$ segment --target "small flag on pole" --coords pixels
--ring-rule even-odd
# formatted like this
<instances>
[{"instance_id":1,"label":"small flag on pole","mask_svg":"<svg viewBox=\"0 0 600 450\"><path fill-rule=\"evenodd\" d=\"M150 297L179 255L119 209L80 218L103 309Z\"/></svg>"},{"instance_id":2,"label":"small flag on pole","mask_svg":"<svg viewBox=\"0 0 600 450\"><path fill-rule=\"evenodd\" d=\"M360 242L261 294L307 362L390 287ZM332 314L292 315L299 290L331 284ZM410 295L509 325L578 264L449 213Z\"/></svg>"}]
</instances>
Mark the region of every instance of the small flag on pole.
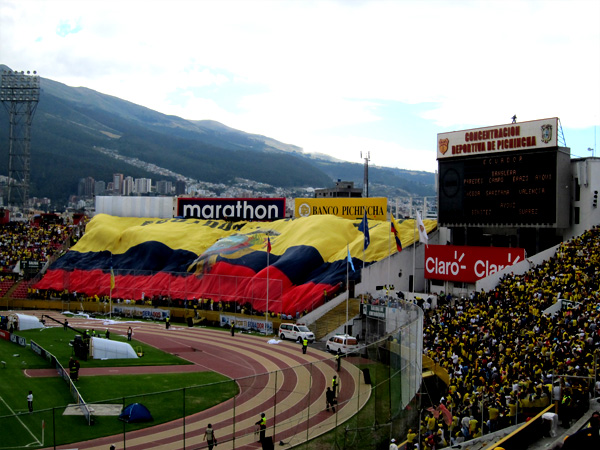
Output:
<instances>
[{"instance_id":1,"label":"small flag on pole","mask_svg":"<svg viewBox=\"0 0 600 450\"><path fill-rule=\"evenodd\" d=\"M420 214L417 210L417 223L419 235L419 240L420 242L425 244L426 246L428 243L428 238L426 230Z\"/></svg>"},{"instance_id":2,"label":"small flag on pole","mask_svg":"<svg viewBox=\"0 0 600 450\"><path fill-rule=\"evenodd\" d=\"M368 226L367 213L365 208L364 212L364 216L361 222L358 227L358 230L364 233L364 250L366 250L370 243L369 228Z\"/></svg>"},{"instance_id":3,"label":"small flag on pole","mask_svg":"<svg viewBox=\"0 0 600 450\"><path fill-rule=\"evenodd\" d=\"M267 246L266 244L267 253L270 253L271 251L271 245L270 238L271 237L267 236Z\"/></svg>"},{"instance_id":4,"label":"small flag on pole","mask_svg":"<svg viewBox=\"0 0 600 450\"><path fill-rule=\"evenodd\" d=\"M452 414L442 402L439 406L439 410L440 410L443 416L444 420L447 425L450 425L452 422Z\"/></svg>"},{"instance_id":5,"label":"small flag on pole","mask_svg":"<svg viewBox=\"0 0 600 450\"><path fill-rule=\"evenodd\" d=\"M403 248L402 249L402 244L400 239L398 235L398 225L393 216L392 214L391 217L391 232L393 233L395 240L398 253L399 252L401 252Z\"/></svg>"},{"instance_id":6,"label":"small flag on pole","mask_svg":"<svg viewBox=\"0 0 600 450\"><path fill-rule=\"evenodd\" d=\"M354 264L353 266L353 261L349 250L349 246L347 246L348 254L347 259L353 272L355 271Z\"/></svg>"},{"instance_id":7,"label":"small flag on pole","mask_svg":"<svg viewBox=\"0 0 600 450\"><path fill-rule=\"evenodd\" d=\"M114 272L112 267L111 265L110 274L110 287L112 291L115 287L115 279Z\"/></svg>"}]
</instances>

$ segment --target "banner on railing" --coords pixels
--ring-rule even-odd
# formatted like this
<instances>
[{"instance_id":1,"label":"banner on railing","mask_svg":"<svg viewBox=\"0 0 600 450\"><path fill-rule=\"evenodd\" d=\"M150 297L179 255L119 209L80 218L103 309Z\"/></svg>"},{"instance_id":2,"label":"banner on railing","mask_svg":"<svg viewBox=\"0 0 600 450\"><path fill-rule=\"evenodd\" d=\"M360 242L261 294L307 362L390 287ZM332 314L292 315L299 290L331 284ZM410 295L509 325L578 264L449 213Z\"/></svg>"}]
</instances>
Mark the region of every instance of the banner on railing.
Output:
<instances>
[{"instance_id":1,"label":"banner on railing","mask_svg":"<svg viewBox=\"0 0 600 450\"><path fill-rule=\"evenodd\" d=\"M366 316L372 318L381 319L385 319L386 317L386 307L384 306L366 304Z\"/></svg>"},{"instance_id":2,"label":"banner on railing","mask_svg":"<svg viewBox=\"0 0 600 450\"><path fill-rule=\"evenodd\" d=\"M257 318L255 319L249 319L228 315L220 315L220 326L230 326L233 320L236 329L240 329L256 331L263 332L265 331L265 322L267 327L266 329L268 334L273 334L273 323Z\"/></svg>"},{"instance_id":3,"label":"banner on railing","mask_svg":"<svg viewBox=\"0 0 600 450\"><path fill-rule=\"evenodd\" d=\"M153 308L141 308L130 306L113 306L113 313L118 314L127 317L133 317L146 319L163 320L170 315L170 311L161 309Z\"/></svg>"}]
</instances>

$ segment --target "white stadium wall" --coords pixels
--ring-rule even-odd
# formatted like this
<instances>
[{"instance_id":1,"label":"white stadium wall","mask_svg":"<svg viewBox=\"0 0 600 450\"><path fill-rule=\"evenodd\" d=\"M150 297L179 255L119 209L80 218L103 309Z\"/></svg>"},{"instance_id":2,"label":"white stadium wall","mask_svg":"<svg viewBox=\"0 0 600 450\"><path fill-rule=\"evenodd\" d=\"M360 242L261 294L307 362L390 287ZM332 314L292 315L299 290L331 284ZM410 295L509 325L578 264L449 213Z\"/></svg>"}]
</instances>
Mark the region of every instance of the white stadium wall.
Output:
<instances>
[{"instance_id":1,"label":"white stadium wall","mask_svg":"<svg viewBox=\"0 0 600 450\"><path fill-rule=\"evenodd\" d=\"M170 219L174 217L174 197L134 197L112 196L97 196L95 199L95 214L106 214L119 217L133 217L166 218Z\"/></svg>"}]
</instances>

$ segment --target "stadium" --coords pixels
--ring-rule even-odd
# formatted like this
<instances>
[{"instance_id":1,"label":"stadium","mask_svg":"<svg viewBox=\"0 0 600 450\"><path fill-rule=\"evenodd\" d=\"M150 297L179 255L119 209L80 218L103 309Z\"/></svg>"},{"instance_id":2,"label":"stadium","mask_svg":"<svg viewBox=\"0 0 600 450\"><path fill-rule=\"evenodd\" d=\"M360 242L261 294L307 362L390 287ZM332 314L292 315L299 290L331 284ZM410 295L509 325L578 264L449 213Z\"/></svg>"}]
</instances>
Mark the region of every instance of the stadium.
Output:
<instances>
[{"instance_id":1,"label":"stadium","mask_svg":"<svg viewBox=\"0 0 600 450\"><path fill-rule=\"evenodd\" d=\"M0 306L3 310L3 358L8 373L26 373L26 380L43 378L44 368L23 369L11 355L37 350L35 357L53 365L49 375L83 412L75 419L65 416L66 403L30 413L1 414L2 429L20 429L15 434L28 436L10 448L209 448L203 437L207 423L211 423L223 448L387 448L393 438L401 448L534 448L585 448L586 439L597 439L597 425L592 419L600 392L596 367L600 344L598 284L599 232L597 203L599 164L596 158L571 159L556 118L438 134L438 220L414 216L396 219L389 199L295 199L296 214L292 220L275 214L270 221L251 221L235 215L237 208L221 199L161 199L155 204L136 205L134 199L97 199L96 215L92 219L59 223L2 223L5 249L33 234L43 245L44 258L35 265L33 258L8 258L11 274L2 277ZM215 372L227 378L204 385L166 386L160 392L86 398L83 384L87 377L138 376L155 372ZM90 340L81 362L81 381L71 380L66 369L72 348L50 349L59 338L39 344L43 330L78 335ZM94 335L93 329L109 330L112 341L125 335L133 327L137 358L97 358L92 355L106 338ZM119 411L133 403L146 403L155 423L138 424L94 414L103 404ZM305 354L298 343L277 339L280 323L303 323L314 333L317 341ZM358 338L359 351L342 356L324 352L326 340L341 334ZM273 211L278 199L229 199L232 205L250 204L255 212ZM336 412L325 410L327 389L334 374L340 381ZM204 408L196 406L198 399L215 397L215 383L230 396ZM226 211L228 220L188 216L183 211ZM161 357L148 355L150 347L183 359L186 363L161 363ZM256 434L256 419L266 413L265 439ZM38 317L41 326L20 330L30 319L18 315ZM32 244L21 252L43 253ZM332 215L332 205L350 214ZM11 272L20 260L22 274ZM166 405L176 405L174 412L166 413ZM103 426L108 434L94 435ZM85 428L84 439L75 429ZM14 397L4 389L2 398Z\"/></svg>"}]
</instances>

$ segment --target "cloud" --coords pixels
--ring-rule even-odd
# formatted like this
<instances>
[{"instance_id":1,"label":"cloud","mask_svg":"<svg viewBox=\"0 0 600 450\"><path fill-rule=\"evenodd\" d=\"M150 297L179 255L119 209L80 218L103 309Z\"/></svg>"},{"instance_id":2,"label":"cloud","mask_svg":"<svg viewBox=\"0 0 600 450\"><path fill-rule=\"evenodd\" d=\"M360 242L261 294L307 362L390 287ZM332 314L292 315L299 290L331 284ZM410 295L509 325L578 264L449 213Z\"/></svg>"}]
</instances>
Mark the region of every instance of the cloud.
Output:
<instances>
[{"instance_id":1,"label":"cloud","mask_svg":"<svg viewBox=\"0 0 600 450\"><path fill-rule=\"evenodd\" d=\"M65 19L67 20L60 20L57 26L56 30L56 34L61 37L65 37L70 34L75 34L82 30L81 23L81 19L73 20Z\"/></svg>"},{"instance_id":2,"label":"cloud","mask_svg":"<svg viewBox=\"0 0 600 450\"><path fill-rule=\"evenodd\" d=\"M84 86L163 112L194 120L213 119L242 130L261 134L314 151L343 154L353 141L376 146L391 159L407 151L404 161L422 165L412 155L428 156L437 132L507 123L515 113L521 121L558 116L567 127L582 128L600 124L600 31L597 25L600 3L591 1L395 1L345 2L333 1L299 2L246 0L242 1L123 1L115 13L115 3L95 0L43 2L4 0L0 1L2 62L18 70L35 69L42 76L74 86ZM414 116L402 115L402 124L396 125L384 106L390 102L416 112Z\"/></svg>"}]
</instances>

